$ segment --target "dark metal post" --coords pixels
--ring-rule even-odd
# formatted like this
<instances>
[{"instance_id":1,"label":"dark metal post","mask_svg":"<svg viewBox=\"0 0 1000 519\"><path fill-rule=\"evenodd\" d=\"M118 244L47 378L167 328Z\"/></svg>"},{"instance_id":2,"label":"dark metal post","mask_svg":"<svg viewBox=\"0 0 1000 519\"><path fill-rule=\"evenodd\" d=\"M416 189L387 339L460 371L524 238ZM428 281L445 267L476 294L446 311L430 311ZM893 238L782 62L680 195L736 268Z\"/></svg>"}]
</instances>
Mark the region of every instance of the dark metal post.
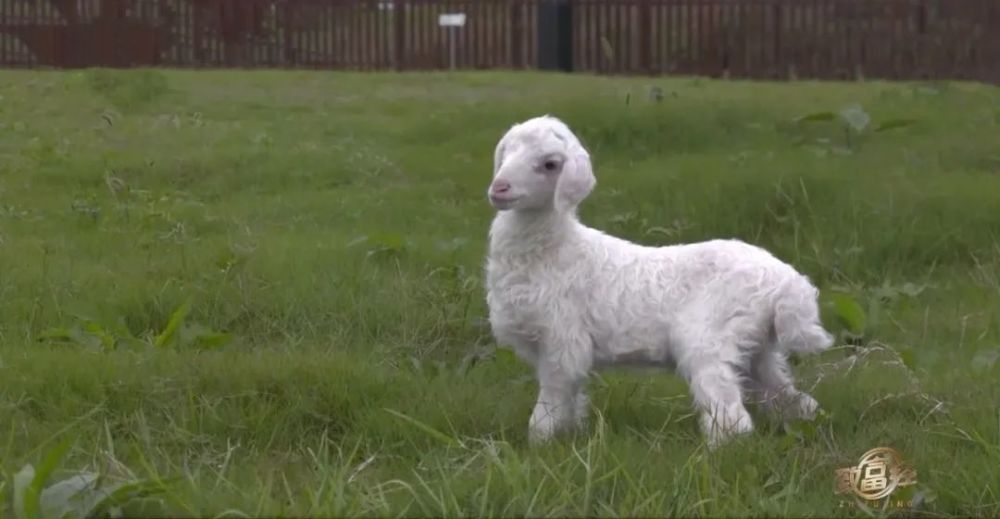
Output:
<instances>
[{"instance_id":1,"label":"dark metal post","mask_svg":"<svg viewBox=\"0 0 1000 519\"><path fill-rule=\"evenodd\" d=\"M572 57L573 53L572 40L572 5L570 0L539 0L538 5L537 27L539 68L543 70L557 70L567 72L572 72Z\"/></svg>"}]
</instances>

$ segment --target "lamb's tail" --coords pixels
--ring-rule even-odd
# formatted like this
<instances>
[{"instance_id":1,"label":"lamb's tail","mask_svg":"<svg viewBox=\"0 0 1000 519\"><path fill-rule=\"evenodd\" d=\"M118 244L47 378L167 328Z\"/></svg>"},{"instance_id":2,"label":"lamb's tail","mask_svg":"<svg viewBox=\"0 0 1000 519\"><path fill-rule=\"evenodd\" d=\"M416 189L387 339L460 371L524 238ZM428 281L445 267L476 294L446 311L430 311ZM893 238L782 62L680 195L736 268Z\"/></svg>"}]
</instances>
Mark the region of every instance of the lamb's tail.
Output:
<instances>
[{"instance_id":1,"label":"lamb's tail","mask_svg":"<svg viewBox=\"0 0 1000 519\"><path fill-rule=\"evenodd\" d=\"M821 352L834 345L834 337L824 329L820 321L817 297L819 292L804 276L795 276L782 290L775 302L774 328L777 347L781 350L803 354L812 354Z\"/></svg>"}]
</instances>

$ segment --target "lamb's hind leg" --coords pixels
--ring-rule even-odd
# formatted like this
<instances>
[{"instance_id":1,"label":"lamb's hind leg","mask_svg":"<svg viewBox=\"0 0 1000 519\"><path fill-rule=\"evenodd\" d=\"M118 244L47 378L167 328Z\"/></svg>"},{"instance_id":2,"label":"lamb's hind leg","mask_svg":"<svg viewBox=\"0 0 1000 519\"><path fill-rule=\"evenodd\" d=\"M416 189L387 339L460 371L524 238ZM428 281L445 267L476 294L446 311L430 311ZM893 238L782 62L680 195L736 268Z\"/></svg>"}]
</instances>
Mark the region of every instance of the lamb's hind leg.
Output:
<instances>
[{"instance_id":1,"label":"lamb's hind leg","mask_svg":"<svg viewBox=\"0 0 1000 519\"><path fill-rule=\"evenodd\" d=\"M766 350L757 353L752 360L748 387L752 390L754 400L760 403L763 409L772 416L781 419L813 419L819 407L815 399L807 393L796 388L785 357L781 354L772 350Z\"/></svg>"},{"instance_id":2,"label":"lamb's hind leg","mask_svg":"<svg viewBox=\"0 0 1000 519\"><path fill-rule=\"evenodd\" d=\"M688 382L695 406L699 410L702 430L706 436L709 447L714 448L734 436L752 432L753 426L751 418L743 404L740 380L738 373L728 361L711 353L720 352L719 348L708 346L699 353L688 356L678 363L679 370Z\"/></svg>"}]
</instances>

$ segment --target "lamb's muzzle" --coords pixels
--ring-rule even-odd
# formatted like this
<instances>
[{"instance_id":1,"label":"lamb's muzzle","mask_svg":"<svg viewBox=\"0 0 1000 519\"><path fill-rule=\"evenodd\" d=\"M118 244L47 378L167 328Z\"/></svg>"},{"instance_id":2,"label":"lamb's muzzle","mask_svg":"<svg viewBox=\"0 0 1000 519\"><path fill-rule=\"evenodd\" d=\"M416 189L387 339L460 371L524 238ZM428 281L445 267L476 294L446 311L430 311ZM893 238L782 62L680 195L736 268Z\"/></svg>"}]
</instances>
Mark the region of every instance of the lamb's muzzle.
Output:
<instances>
[{"instance_id":1,"label":"lamb's muzzle","mask_svg":"<svg viewBox=\"0 0 1000 519\"><path fill-rule=\"evenodd\" d=\"M497 209L502 210L509 208L515 201L517 197L511 194L511 183L502 179L496 179L490 186L488 193L489 202Z\"/></svg>"}]
</instances>

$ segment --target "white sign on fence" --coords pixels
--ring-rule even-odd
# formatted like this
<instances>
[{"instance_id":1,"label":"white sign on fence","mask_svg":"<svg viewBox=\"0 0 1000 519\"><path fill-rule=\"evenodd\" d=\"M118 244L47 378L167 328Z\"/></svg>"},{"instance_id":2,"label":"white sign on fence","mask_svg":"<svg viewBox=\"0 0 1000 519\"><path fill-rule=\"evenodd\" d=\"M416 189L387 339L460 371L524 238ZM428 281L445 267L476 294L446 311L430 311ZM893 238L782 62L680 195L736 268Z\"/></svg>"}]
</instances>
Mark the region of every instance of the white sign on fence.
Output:
<instances>
[{"instance_id":1,"label":"white sign on fence","mask_svg":"<svg viewBox=\"0 0 1000 519\"><path fill-rule=\"evenodd\" d=\"M447 13L439 15L439 26L444 27L462 27L465 25L466 17L466 13Z\"/></svg>"},{"instance_id":2,"label":"white sign on fence","mask_svg":"<svg viewBox=\"0 0 1000 519\"><path fill-rule=\"evenodd\" d=\"M454 70L456 63L456 34L459 28L464 27L466 20L466 13L447 13L440 14L438 22L440 27L446 27L449 34L449 43L450 69Z\"/></svg>"}]
</instances>

